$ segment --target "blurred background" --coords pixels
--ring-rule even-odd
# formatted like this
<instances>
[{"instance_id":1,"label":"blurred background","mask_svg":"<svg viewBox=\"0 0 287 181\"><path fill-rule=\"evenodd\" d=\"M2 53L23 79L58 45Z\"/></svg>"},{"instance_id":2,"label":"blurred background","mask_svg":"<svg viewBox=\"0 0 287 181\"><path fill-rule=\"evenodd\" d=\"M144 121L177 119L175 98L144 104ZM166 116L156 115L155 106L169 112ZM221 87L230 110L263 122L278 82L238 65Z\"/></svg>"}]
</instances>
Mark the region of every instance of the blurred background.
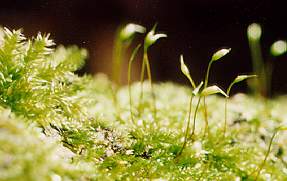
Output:
<instances>
[{"instance_id":1,"label":"blurred background","mask_svg":"<svg viewBox=\"0 0 287 181\"><path fill-rule=\"evenodd\" d=\"M10 0L1 2L0 9L0 25L13 29L23 28L26 36L30 37L36 35L38 31L49 32L57 44L70 45L75 44L89 50L89 57L86 65L79 73L90 73L94 74L100 72L111 74L112 53L114 37L118 26L129 22L141 24L149 30L157 21L158 25L157 30L167 34L168 38L162 39L150 49L150 58L154 81L172 81L187 84L187 80L180 71L179 64L179 55L183 54L194 78L198 83L204 76L208 62L212 54L219 49L228 47L232 48L232 52L221 61L214 63L211 73L210 83L216 83L224 89L240 73L252 73L251 58L246 33L247 26L254 22L260 23L263 29L262 42L263 55L266 60L270 59L269 48L273 42L279 39L287 40L287 15L284 1L269 0L182 0L176 1L156 0L50 0ZM272 88L274 94L287 93L287 80L286 76L287 58L286 54L274 60L273 84ZM236 90L241 91L246 89L246 85L242 84ZM134 77L138 77L139 71L134 71ZM143 36L138 36L137 41L143 40Z\"/></svg>"}]
</instances>

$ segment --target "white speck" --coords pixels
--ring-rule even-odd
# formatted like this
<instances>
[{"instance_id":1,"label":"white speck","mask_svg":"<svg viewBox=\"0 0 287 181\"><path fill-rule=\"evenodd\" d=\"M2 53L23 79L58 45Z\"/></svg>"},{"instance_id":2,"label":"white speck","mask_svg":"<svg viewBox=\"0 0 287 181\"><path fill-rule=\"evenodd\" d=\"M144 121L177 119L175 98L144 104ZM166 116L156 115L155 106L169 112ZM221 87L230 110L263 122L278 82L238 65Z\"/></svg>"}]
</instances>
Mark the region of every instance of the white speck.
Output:
<instances>
[{"instance_id":1,"label":"white speck","mask_svg":"<svg viewBox=\"0 0 287 181\"><path fill-rule=\"evenodd\" d=\"M199 164L198 162L194 167L195 169L199 169L201 166L200 162Z\"/></svg>"},{"instance_id":2,"label":"white speck","mask_svg":"<svg viewBox=\"0 0 287 181\"><path fill-rule=\"evenodd\" d=\"M109 157L113 155L114 153L114 151L112 150L107 150L106 152L106 156Z\"/></svg>"},{"instance_id":3,"label":"white speck","mask_svg":"<svg viewBox=\"0 0 287 181\"><path fill-rule=\"evenodd\" d=\"M96 136L96 139L100 141L104 141L105 140L105 136L104 133L100 133L102 132L98 133Z\"/></svg>"},{"instance_id":4,"label":"white speck","mask_svg":"<svg viewBox=\"0 0 287 181\"><path fill-rule=\"evenodd\" d=\"M51 180L54 181L61 181L62 180L60 176L56 174L54 174L51 176Z\"/></svg>"},{"instance_id":5,"label":"white speck","mask_svg":"<svg viewBox=\"0 0 287 181\"><path fill-rule=\"evenodd\" d=\"M196 153L196 156L200 156L198 155L202 154L202 143L199 141L197 141L193 143L193 146L192 146Z\"/></svg>"},{"instance_id":6,"label":"white speck","mask_svg":"<svg viewBox=\"0 0 287 181\"><path fill-rule=\"evenodd\" d=\"M143 120L139 119L141 120L138 120L137 124L138 126L142 126L143 124Z\"/></svg>"},{"instance_id":7,"label":"white speck","mask_svg":"<svg viewBox=\"0 0 287 181\"><path fill-rule=\"evenodd\" d=\"M179 140L182 142L184 142L185 138L186 137L183 137Z\"/></svg>"},{"instance_id":8,"label":"white speck","mask_svg":"<svg viewBox=\"0 0 287 181\"><path fill-rule=\"evenodd\" d=\"M133 150L127 150L126 153L126 155L132 155L133 154Z\"/></svg>"},{"instance_id":9,"label":"white speck","mask_svg":"<svg viewBox=\"0 0 287 181\"><path fill-rule=\"evenodd\" d=\"M271 181L271 175L269 174L265 174L266 181Z\"/></svg>"}]
</instances>

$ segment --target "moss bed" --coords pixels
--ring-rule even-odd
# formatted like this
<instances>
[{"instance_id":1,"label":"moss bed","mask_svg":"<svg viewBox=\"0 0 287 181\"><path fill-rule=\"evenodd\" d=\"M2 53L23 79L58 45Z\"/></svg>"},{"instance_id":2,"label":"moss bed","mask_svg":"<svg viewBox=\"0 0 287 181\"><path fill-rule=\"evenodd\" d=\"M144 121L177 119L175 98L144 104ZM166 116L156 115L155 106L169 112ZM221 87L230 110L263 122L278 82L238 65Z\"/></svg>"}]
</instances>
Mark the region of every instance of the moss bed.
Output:
<instances>
[{"instance_id":1,"label":"moss bed","mask_svg":"<svg viewBox=\"0 0 287 181\"><path fill-rule=\"evenodd\" d=\"M140 81L131 85L133 106L134 121L131 120L130 111L128 86L121 86L114 91L114 84L103 74L78 76L74 72L84 64L87 52L74 46L66 48L59 46L55 48L48 35L39 35L29 40L24 37L20 31L11 31L7 29L1 30L0 53L0 180L50 180L54 181L69 180L236 180L268 180L277 181L287 180L287 136L284 131L280 131L274 140L266 162L262 164L268 149L272 135L279 126L286 125L287 121L287 97L283 96L269 100L257 98L246 94L236 94L228 99L228 115L226 136L222 132L224 125L224 108L225 98L220 96L207 96L206 101L208 110L209 130L208 134L203 134L205 124L202 104L199 107L196 123L195 136L189 139L185 148L182 153L178 154L182 148L187 121L191 88L168 82L154 84L157 114L155 119L152 113L151 96L148 82L143 83L143 100L139 101L141 86ZM193 110L198 101L193 101ZM257 170L262 166L259 174Z\"/></svg>"}]
</instances>

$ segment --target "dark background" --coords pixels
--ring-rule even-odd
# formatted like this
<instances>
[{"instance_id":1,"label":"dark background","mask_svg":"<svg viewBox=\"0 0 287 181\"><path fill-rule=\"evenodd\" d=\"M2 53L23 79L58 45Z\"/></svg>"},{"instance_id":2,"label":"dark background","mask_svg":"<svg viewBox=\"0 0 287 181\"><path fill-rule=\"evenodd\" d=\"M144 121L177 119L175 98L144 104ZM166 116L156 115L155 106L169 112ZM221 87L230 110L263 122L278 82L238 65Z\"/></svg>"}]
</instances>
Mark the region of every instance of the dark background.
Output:
<instances>
[{"instance_id":1,"label":"dark background","mask_svg":"<svg viewBox=\"0 0 287 181\"><path fill-rule=\"evenodd\" d=\"M232 52L222 60L213 65L210 79L210 83L217 83L224 89L238 73L248 73L252 71L250 54L246 34L246 27L253 22L259 22L263 28L262 46L265 59L269 58L269 46L277 39L287 39L287 19L286 6L283 1L269 0L186 0L179 1L157 0L54 0L47 1L41 0L12 0L8 1L1 1L0 10L0 25L13 29L23 28L25 36L35 36L38 31L51 33L57 44L69 45L74 44L88 49L90 53L88 61L82 72L94 73L103 72L110 74L110 70L114 33L119 25L130 22L138 23L150 29L154 23L158 21L158 30L168 34L168 38L162 40L151 48L150 55L153 76L156 81L165 81L169 80L184 83L188 83L184 76L180 72L178 59L180 54L184 54L185 60L189 67L194 78L197 82L201 80L205 73L207 65L212 53L223 47L232 47ZM274 61L273 89L274 93L287 93L287 81L286 76L287 58L285 54ZM246 85L242 84L236 91L245 89Z\"/></svg>"}]
</instances>

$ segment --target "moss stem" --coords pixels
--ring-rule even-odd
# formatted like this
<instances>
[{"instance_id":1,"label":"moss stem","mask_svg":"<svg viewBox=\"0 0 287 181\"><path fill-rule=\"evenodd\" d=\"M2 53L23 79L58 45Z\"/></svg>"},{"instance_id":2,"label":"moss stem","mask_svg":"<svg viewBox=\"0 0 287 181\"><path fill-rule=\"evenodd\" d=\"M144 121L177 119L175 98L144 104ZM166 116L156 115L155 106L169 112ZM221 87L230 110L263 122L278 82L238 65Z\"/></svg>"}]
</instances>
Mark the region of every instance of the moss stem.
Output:
<instances>
[{"instance_id":1,"label":"moss stem","mask_svg":"<svg viewBox=\"0 0 287 181\"><path fill-rule=\"evenodd\" d=\"M264 159L260 166L258 168L257 175L256 173L255 181L257 181L258 177L259 177L260 173L264 166L269 155L271 151L271 147L274 139L277 133L277 129L273 134L271 138L268 146L268 150L267 151Z\"/></svg>"},{"instance_id":2,"label":"moss stem","mask_svg":"<svg viewBox=\"0 0 287 181\"><path fill-rule=\"evenodd\" d=\"M157 111L156 108L156 99L154 90L152 81L151 70L149 62L147 53L147 49L145 49L144 54L144 60L146 65L147 73L148 77L151 90L152 97L153 111L154 120L156 120Z\"/></svg>"},{"instance_id":3,"label":"moss stem","mask_svg":"<svg viewBox=\"0 0 287 181\"><path fill-rule=\"evenodd\" d=\"M193 125L191 134L191 138L195 133L196 121L196 118L197 114L201 99L201 96L200 96L197 103L194 114Z\"/></svg>"},{"instance_id":4,"label":"moss stem","mask_svg":"<svg viewBox=\"0 0 287 181\"><path fill-rule=\"evenodd\" d=\"M177 154L180 155L181 155L183 150L184 150L185 147L187 143L187 140L190 127L191 113L192 108L192 104L193 96L191 95L189 104L189 108L188 117L187 124L185 132L184 142L182 147L179 153Z\"/></svg>"},{"instance_id":5,"label":"moss stem","mask_svg":"<svg viewBox=\"0 0 287 181\"><path fill-rule=\"evenodd\" d=\"M204 118L205 124L204 135L209 132L208 114L207 109L206 100L206 96L204 96L203 99L203 104L204 110L203 108L204 114ZM204 88L206 88L208 84L209 77L211 66L213 62L214 61L210 61L208 65L208 66L205 78L204 84Z\"/></svg>"}]
</instances>

